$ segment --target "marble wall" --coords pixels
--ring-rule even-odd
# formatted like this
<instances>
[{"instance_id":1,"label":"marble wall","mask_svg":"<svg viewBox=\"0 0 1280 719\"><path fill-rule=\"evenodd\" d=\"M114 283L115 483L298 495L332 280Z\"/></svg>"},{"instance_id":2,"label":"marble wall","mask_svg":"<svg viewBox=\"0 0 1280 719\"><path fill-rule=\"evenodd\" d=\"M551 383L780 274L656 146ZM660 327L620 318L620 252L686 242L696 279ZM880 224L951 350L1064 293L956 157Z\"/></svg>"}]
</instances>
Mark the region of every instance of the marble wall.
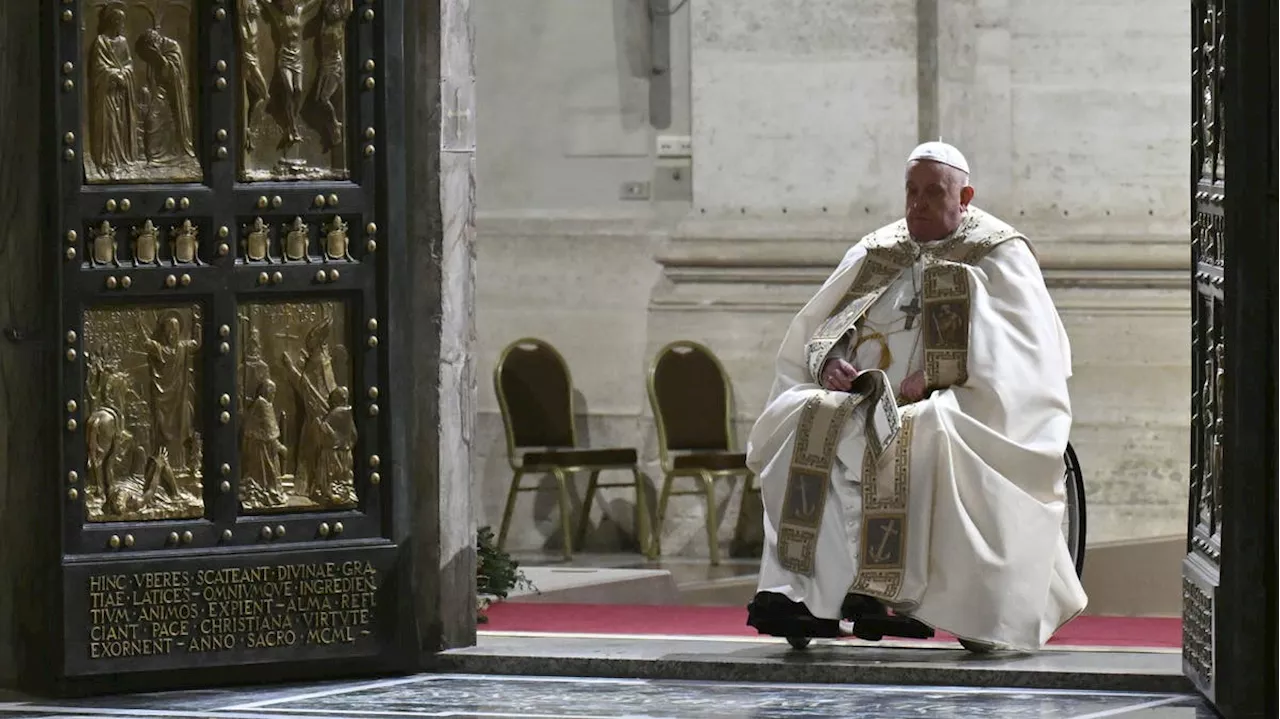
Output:
<instances>
[{"instance_id":1,"label":"marble wall","mask_svg":"<svg viewBox=\"0 0 1280 719\"><path fill-rule=\"evenodd\" d=\"M683 165L654 157L594 160L609 172L577 171L563 158L522 165L514 150L480 161L477 304L481 374L477 521L497 525L509 480L500 422L488 374L501 347L520 336L539 335L558 344L572 367L592 445L636 445L651 464L657 457L643 383L647 359L667 341L684 338L702 340L720 355L733 379L742 434L765 402L775 349L787 322L857 237L899 216L902 159L919 138L941 135L969 154L981 205L998 213L1031 235L1074 346L1075 432L1089 482L1090 541L1103 542L1179 534L1184 528L1189 394L1188 192L1186 171L1188 10L1180 4L1083 2L1061 7L1026 0L699 0L686 4L689 65L671 70L689 77L693 157ZM545 42L515 59L513 47L531 47L512 15L486 25L485 0L478 0L479 76L483 103L531 90L494 67L512 63L531 68L520 76L562 96L569 79L531 80L593 54L601 64L625 1L574 20L560 14L559 36L600 32L581 53ZM549 186L564 188L674 172L693 185L689 202L628 203L604 197L605 187L544 200ZM559 547L554 496L547 492L521 498L511 547ZM706 555L698 500L675 502L663 545L665 552ZM497 113L480 127L487 148L561 143L565 123L553 134ZM613 547L619 530L630 530L630 493L607 494L593 515L595 548ZM629 87L635 78L613 65L591 71L598 101ZM727 545L736 521L736 487L724 487L721 542ZM613 121L628 128L624 102ZM551 12L564 3L527 3Z\"/></svg>"},{"instance_id":2,"label":"marble wall","mask_svg":"<svg viewBox=\"0 0 1280 719\"><path fill-rule=\"evenodd\" d=\"M693 167L695 204L709 213L782 214L867 212L879 218L900 205L898 177L904 154L916 141L916 41L915 0L869 0L861 2L798 0L704 0L691 4L692 21Z\"/></svg>"}]
</instances>

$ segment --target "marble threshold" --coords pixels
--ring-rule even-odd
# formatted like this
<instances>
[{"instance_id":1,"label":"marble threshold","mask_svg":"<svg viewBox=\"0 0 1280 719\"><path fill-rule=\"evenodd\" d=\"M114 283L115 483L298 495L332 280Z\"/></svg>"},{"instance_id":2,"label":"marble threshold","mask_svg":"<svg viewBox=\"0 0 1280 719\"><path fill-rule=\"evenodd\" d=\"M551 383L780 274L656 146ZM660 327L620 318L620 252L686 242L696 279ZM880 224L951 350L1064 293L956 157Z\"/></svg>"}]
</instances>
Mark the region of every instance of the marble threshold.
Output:
<instances>
[{"instance_id":1,"label":"marble threshold","mask_svg":"<svg viewBox=\"0 0 1280 719\"><path fill-rule=\"evenodd\" d=\"M480 631L475 646L446 651L436 657L434 671L492 675L535 675L672 680L846 684L942 685L966 687L1167 692L1189 692L1194 688L1183 673L1180 650L1057 647L1036 653L999 653L981 656L947 644L906 641L815 640L805 651L794 650L782 639L767 637L646 636Z\"/></svg>"}]
</instances>

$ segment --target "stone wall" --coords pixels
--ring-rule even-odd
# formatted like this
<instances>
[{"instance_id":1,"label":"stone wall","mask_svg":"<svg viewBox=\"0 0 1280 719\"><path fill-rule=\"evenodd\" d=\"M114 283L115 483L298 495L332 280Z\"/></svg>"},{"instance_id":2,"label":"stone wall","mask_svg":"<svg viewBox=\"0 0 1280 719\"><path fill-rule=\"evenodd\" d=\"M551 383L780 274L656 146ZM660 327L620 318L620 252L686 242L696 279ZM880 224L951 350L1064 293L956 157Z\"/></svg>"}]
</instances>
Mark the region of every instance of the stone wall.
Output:
<instances>
[{"instance_id":1,"label":"stone wall","mask_svg":"<svg viewBox=\"0 0 1280 719\"><path fill-rule=\"evenodd\" d=\"M581 178L566 164L530 166L511 176L499 159L480 158L477 315L480 353L478 521L497 525L510 477L490 374L501 346L521 336L544 336L562 349L572 367L591 444L640 446L656 482L656 446L644 390L644 368L656 349L674 338L704 341L722 358L734 382L742 437L766 398L777 344L787 323L857 237L900 215L902 160L919 137L941 136L960 145L971 158L979 203L1030 234L1074 346L1074 431L1089 487L1091 542L1164 536L1184 532L1189 394L1189 333L1187 173L1187 8L1148 0L1126 4L1083 2L1062 8L1026 0L696 0L687 6L689 29L689 78L693 158L684 166L651 157L647 171L638 161L625 172L693 176L690 202L627 203L584 192L580 206L562 195L539 210L511 200L519 183L573 187ZM545 492L521 498L510 546L559 548L554 494ZM663 551L705 556L700 502L674 499ZM630 530L631 494L614 490L594 510L593 548L616 547L617 529ZM488 113L494 143L560 142ZM487 39L484 12L480 13L480 76L507 57L505 33ZM544 42L520 61L534 68L565 67L565 49ZM724 545L735 528L738 488L725 485L720 516ZM499 82L481 87L482 98L501 97L507 86ZM488 181L504 185L501 193L485 193Z\"/></svg>"},{"instance_id":2,"label":"stone wall","mask_svg":"<svg viewBox=\"0 0 1280 719\"><path fill-rule=\"evenodd\" d=\"M904 154L916 143L916 0L871 0L864 2L797 0L704 0L691 4L694 177L694 200L700 212L778 215L804 213L862 214L880 218L900 207L900 175Z\"/></svg>"}]
</instances>

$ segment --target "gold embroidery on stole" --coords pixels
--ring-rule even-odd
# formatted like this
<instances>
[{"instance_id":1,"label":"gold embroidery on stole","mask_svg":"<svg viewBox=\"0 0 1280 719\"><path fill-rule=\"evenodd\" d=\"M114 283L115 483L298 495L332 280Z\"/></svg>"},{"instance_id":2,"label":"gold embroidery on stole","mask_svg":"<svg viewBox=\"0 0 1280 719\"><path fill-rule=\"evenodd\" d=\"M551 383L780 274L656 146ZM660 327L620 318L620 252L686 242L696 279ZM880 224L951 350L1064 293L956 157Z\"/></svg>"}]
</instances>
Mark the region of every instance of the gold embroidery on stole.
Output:
<instances>
[{"instance_id":1,"label":"gold embroidery on stole","mask_svg":"<svg viewBox=\"0 0 1280 719\"><path fill-rule=\"evenodd\" d=\"M899 413L886 377L882 371L868 371L860 375L850 393L822 391L809 399L803 407L798 423L779 525L777 551L779 564L790 571L812 576L822 516L825 511L832 470L841 433L855 411L866 405L867 454L879 457L888 449L900 430Z\"/></svg>"},{"instance_id":2,"label":"gold embroidery on stole","mask_svg":"<svg viewBox=\"0 0 1280 719\"><path fill-rule=\"evenodd\" d=\"M914 422L914 407L908 406L902 410L899 429L895 436L892 465L881 472L880 467L884 452L877 453L869 446L863 461L861 489L863 502L861 530L859 540L859 566L850 591L891 601L896 599L904 583L908 525L908 505L910 485L911 448ZM882 485L882 477L888 482Z\"/></svg>"},{"instance_id":3,"label":"gold embroidery on stole","mask_svg":"<svg viewBox=\"0 0 1280 719\"><path fill-rule=\"evenodd\" d=\"M949 262L927 262L923 272L923 349L927 392L962 384L967 380L970 312L970 287L968 270L965 265Z\"/></svg>"},{"instance_id":4,"label":"gold embroidery on stole","mask_svg":"<svg viewBox=\"0 0 1280 719\"><path fill-rule=\"evenodd\" d=\"M805 403L799 422L787 482L778 534L777 552L779 564L789 571L812 576L819 530L826 505L831 470L841 430L863 397L844 393L820 392Z\"/></svg>"}]
</instances>

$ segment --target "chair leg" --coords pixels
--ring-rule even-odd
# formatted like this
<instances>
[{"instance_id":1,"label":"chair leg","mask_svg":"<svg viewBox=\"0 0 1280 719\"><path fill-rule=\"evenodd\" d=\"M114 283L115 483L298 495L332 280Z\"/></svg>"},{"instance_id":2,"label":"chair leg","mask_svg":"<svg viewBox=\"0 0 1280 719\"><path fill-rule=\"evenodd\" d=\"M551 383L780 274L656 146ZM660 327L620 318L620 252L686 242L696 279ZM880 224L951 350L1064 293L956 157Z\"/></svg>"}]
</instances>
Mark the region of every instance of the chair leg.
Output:
<instances>
[{"instance_id":1,"label":"chair leg","mask_svg":"<svg viewBox=\"0 0 1280 719\"><path fill-rule=\"evenodd\" d=\"M593 470L590 475L575 533L574 545L578 550L582 549L584 543L586 530L589 521L589 517L597 487L597 483L600 470Z\"/></svg>"},{"instance_id":2,"label":"chair leg","mask_svg":"<svg viewBox=\"0 0 1280 719\"><path fill-rule=\"evenodd\" d=\"M654 535L651 543L653 548L654 558L661 557L661 542L663 534L664 523L674 477L671 473L665 473L663 485L660 495L657 516L657 520L654 527Z\"/></svg>"},{"instance_id":3,"label":"chair leg","mask_svg":"<svg viewBox=\"0 0 1280 719\"><path fill-rule=\"evenodd\" d=\"M711 566L717 566L721 563L718 543L718 521L714 478L704 471L701 475L706 499L706 520Z\"/></svg>"},{"instance_id":4,"label":"chair leg","mask_svg":"<svg viewBox=\"0 0 1280 719\"><path fill-rule=\"evenodd\" d=\"M641 553L648 559L654 559L656 555L653 550L652 528L647 501L648 477L637 467L631 467L635 483L636 499L636 534Z\"/></svg>"},{"instance_id":5,"label":"chair leg","mask_svg":"<svg viewBox=\"0 0 1280 719\"><path fill-rule=\"evenodd\" d=\"M510 523L516 503L520 481L525 471L516 469L510 487L500 528L497 544L497 548L501 550L504 548Z\"/></svg>"},{"instance_id":6,"label":"chair leg","mask_svg":"<svg viewBox=\"0 0 1280 719\"><path fill-rule=\"evenodd\" d=\"M754 474L749 471L744 476L738 518L735 527L734 542L739 543L742 541L741 530L748 506L748 498L753 494L752 489L755 479Z\"/></svg>"},{"instance_id":7,"label":"chair leg","mask_svg":"<svg viewBox=\"0 0 1280 719\"><path fill-rule=\"evenodd\" d=\"M568 560L572 558L573 551L572 540L572 520L573 516L568 488L568 478L563 470L556 468L551 471L557 480L561 525L564 558Z\"/></svg>"}]
</instances>

